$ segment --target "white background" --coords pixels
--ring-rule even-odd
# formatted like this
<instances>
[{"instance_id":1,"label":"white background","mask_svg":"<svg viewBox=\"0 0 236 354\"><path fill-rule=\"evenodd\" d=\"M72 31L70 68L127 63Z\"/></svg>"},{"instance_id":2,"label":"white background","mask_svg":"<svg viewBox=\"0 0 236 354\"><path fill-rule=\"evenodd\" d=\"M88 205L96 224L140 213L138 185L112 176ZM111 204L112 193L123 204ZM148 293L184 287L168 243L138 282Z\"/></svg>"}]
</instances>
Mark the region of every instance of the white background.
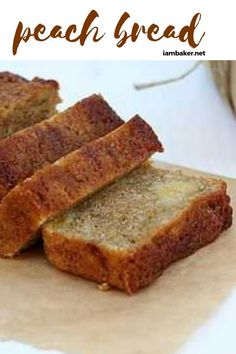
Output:
<instances>
[{"instance_id":1,"label":"white background","mask_svg":"<svg viewBox=\"0 0 236 354\"><path fill-rule=\"evenodd\" d=\"M137 113L150 123L158 134L165 147L165 152L156 157L165 161L236 178L236 121L229 108L225 106L207 70L202 64L189 76L184 80L170 84L140 91L134 90L134 84L176 77L192 67L193 62L169 62L115 61L78 61L62 62L58 61L24 62L20 61L0 62L0 70L10 70L31 78L36 75L43 77L57 79L61 85L61 93L64 100L60 110L74 103L81 98L94 93L101 93L122 117L127 120Z\"/></svg>"},{"instance_id":2,"label":"white background","mask_svg":"<svg viewBox=\"0 0 236 354\"><path fill-rule=\"evenodd\" d=\"M206 34L197 50L205 50L207 55L205 59L231 59L236 58L236 49L233 45L235 41L235 18L234 1L192 0L165 1L149 0L123 0L117 1L99 0L71 0L66 2L57 0L46 0L34 1L24 0L18 1L9 0L2 3L0 15L0 55L2 59L13 59L12 48L13 38L18 22L22 21L25 27L29 26L32 30L39 23L46 25L48 31L55 25L61 25L64 30L71 24L77 24L79 32L87 15L92 9L96 9L100 16L96 23L106 35L103 40L95 44L89 40L83 48L77 43L69 43L62 39L52 39L45 42L37 42L31 38L28 43L21 43L17 56L13 58L16 59L118 59L169 59L161 55L163 50L177 50L190 49L186 43L181 43L176 39L164 39L158 42L149 42L142 34L136 43L128 43L122 48L118 49L113 34L115 26L123 12L128 11L132 17L123 28L129 31L135 21L141 25L159 24L161 34L169 24L175 25L177 33L184 25L188 25L193 15L199 11L203 16L195 32L198 39L205 30ZM181 58L171 56L172 60ZM196 57L192 59L200 59Z\"/></svg>"}]
</instances>

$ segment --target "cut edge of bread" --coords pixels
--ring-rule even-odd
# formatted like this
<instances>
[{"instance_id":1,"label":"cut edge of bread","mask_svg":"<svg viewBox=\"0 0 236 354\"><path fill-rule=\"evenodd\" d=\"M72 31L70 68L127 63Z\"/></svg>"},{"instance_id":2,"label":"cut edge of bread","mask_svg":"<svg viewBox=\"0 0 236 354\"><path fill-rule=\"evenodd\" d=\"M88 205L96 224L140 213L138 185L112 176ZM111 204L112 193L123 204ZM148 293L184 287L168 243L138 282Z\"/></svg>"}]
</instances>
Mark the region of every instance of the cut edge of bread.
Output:
<instances>
[{"instance_id":1,"label":"cut edge of bread","mask_svg":"<svg viewBox=\"0 0 236 354\"><path fill-rule=\"evenodd\" d=\"M85 144L91 141L107 134L122 125L124 122L109 105L102 96L93 94L76 103L62 112L55 114L51 117L40 122L15 133L9 137L0 140L0 201L11 189L38 170L49 164L54 162L65 155L81 147Z\"/></svg>"},{"instance_id":2,"label":"cut edge of bread","mask_svg":"<svg viewBox=\"0 0 236 354\"><path fill-rule=\"evenodd\" d=\"M218 184L217 190L201 196L197 197L191 201L189 207L180 212L171 222L150 234L133 249L123 250L112 249L102 244L85 240L79 233L77 237L65 235L59 231L55 231L49 224L45 224L42 231L45 251L50 262L58 268L64 271L101 283L107 283L112 286L125 291L129 294L133 294L141 288L146 286L153 282L171 263L192 254L202 247L214 241L219 235L223 231L229 227L232 223L232 209L229 203L230 199L226 193L226 182L210 178L201 177Z\"/></svg>"},{"instance_id":3,"label":"cut edge of bread","mask_svg":"<svg viewBox=\"0 0 236 354\"><path fill-rule=\"evenodd\" d=\"M87 144L75 151L58 160L54 163L39 170L31 177L25 180L14 188L4 197L0 206L0 255L3 257L12 257L17 254L35 239L35 236L41 226L48 220L69 209L88 196L126 174L145 161L154 153L158 151L162 152L163 148L158 138L150 126L140 116L135 116L130 121L104 136Z\"/></svg>"},{"instance_id":4,"label":"cut edge of bread","mask_svg":"<svg viewBox=\"0 0 236 354\"><path fill-rule=\"evenodd\" d=\"M0 92L0 103L1 107L0 126L0 139L3 139L15 133L16 132L26 128L46 119L53 115L57 111L56 107L61 101L59 94L59 85L57 81L38 78L37 77L31 80L28 80L18 75L7 72L0 72L0 83L1 87Z\"/></svg>"}]
</instances>

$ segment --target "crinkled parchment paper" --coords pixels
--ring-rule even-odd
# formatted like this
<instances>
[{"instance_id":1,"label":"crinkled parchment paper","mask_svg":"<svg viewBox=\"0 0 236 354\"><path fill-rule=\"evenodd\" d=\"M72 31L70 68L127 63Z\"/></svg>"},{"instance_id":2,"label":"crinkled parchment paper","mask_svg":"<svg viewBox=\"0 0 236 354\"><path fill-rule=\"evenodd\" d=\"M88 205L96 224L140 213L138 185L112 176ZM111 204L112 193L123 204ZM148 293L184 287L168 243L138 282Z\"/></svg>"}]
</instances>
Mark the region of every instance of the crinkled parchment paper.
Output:
<instances>
[{"instance_id":1,"label":"crinkled parchment paper","mask_svg":"<svg viewBox=\"0 0 236 354\"><path fill-rule=\"evenodd\" d=\"M0 259L0 338L7 340L11 339L31 344L40 348L61 350L67 353L96 354L173 354L201 324L211 317L236 284L236 230L235 225L223 234L216 242L200 250L196 254L173 265L152 285L131 297L119 291L100 292L94 283L64 273L49 265L44 255L41 247L27 252L13 260L6 260ZM229 190L234 208L236 208L236 180L228 180Z\"/></svg>"}]
</instances>

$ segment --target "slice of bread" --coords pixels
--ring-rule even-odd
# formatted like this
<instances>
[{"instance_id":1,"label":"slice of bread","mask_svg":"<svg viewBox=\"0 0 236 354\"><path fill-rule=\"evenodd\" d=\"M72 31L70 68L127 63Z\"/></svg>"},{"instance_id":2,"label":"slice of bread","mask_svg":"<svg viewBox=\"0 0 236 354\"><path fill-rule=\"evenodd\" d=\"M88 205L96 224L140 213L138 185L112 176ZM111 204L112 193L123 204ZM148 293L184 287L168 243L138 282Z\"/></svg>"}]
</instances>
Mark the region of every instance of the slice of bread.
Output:
<instances>
[{"instance_id":1,"label":"slice of bread","mask_svg":"<svg viewBox=\"0 0 236 354\"><path fill-rule=\"evenodd\" d=\"M0 206L0 255L8 257L14 256L31 243L34 239L38 230L46 221L73 206L84 198L129 172L143 162L155 152L163 150L162 146L157 137L149 125L143 121L140 117L136 116L128 122L107 135L91 142L54 163L43 168L14 188L4 197Z\"/></svg>"},{"instance_id":2,"label":"slice of bread","mask_svg":"<svg viewBox=\"0 0 236 354\"><path fill-rule=\"evenodd\" d=\"M120 126L123 122L102 97L98 95L93 95L77 103L63 112L55 115L51 118L26 129L16 133L9 137L0 141L0 200L15 186L26 178L30 176L37 170L48 164L52 163L72 151L79 148L86 143L105 135Z\"/></svg>"},{"instance_id":3,"label":"slice of bread","mask_svg":"<svg viewBox=\"0 0 236 354\"><path fill-rule=\"evenodd\" d=\"M9 136L15 132L25 128L43 120L49 117L56 112L56 105L61 101L58 94L59 86L57 82L53 80L44 80L39 78L35 78L31 81L27 80L20 76L7 72L0 72L0 139Z\"/></svg>"},{"instance_id":4,"label":"slice of bread","mask_svg":"<svg viewBox=\"0 0 236 354\"><path fill-rule=\"evenodd\" d=\"M43 236L46 253L50 262L62 270L102 283L106 283L123 290L130 294L147 285L157 278L170 263L193 253L200 248L215 240L221 232L230 226L232 221L232 210L229 204L229 198L226 193L226 185L224 181L200 177L193 177L185 175L180 172L158 169L147 164L136 169L128 175L87 199L66 213L45 224L43 228Z\"/></svg>"}]
</instances>

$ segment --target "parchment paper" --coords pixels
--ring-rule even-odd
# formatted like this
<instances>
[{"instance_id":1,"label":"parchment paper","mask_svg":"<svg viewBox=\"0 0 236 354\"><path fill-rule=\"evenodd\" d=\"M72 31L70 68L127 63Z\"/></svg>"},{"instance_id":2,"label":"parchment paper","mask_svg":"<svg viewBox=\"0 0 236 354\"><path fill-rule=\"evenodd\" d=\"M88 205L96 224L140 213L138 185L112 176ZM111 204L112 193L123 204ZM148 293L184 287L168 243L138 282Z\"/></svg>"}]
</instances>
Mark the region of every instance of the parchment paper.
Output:
<instances>
[{"instance_id":1,"label":"parchment paper","mask_svg":"<svg viewBox=\"0 0 236 354\"><path fill-rule=\"evenodd\" d=\"M62 272L49 265L40 246L13 260L0 260L0 339L12 339L32 344L40 348L61 350L67 353L100 354L173 354L188 338L194 331L214 313L222 302L230 293L236 284L236 231L235 224L214 243L200 250L196 254L173 265L152 285L131 297L121 292L114 290L107 292L98 291L96 284ZM236 180L228 180L229 190L234 208L236 208Z\"/></svg>"}]
</instances>

